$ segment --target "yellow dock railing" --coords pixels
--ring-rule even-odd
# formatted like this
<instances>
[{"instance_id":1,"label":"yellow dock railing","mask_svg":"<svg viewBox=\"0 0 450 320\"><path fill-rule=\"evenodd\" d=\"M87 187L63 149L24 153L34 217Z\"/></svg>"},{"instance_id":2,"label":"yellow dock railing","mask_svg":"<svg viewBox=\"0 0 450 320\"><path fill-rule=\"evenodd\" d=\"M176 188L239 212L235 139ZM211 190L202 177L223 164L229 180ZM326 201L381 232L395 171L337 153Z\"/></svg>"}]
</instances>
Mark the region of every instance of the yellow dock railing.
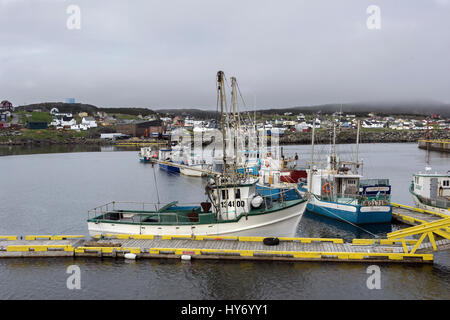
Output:
<instances>
[{"instance_id":1,"label":"yellow dock railing","mask_svg":"<svg viewBox=\"0 0 450 320\"><path fill-rule=\"evenodd\" d=\"M450 218L445 218L437 221L427 223L393 232L387 234L387 239L393 240L398 239L402 240L402 245L405 253L414 254L427 235L432 246L434 251L438 249L437 248L434 233L446 239L450 239ZM406 244L405 238L414 235L421 235L419 239L409 253Z\"/></svg>"}]
</instances>

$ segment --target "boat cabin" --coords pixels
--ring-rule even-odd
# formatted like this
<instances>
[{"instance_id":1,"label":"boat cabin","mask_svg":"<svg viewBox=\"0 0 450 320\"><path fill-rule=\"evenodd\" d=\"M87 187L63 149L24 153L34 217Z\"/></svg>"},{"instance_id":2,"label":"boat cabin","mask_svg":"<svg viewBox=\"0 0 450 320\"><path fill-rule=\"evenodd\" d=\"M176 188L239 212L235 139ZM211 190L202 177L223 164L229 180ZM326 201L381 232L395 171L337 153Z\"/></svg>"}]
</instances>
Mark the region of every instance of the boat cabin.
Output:
<instances>
[{"instance_id":1,"label":"boat cabin","mask_svg":"<svg viewBox=\"0 0 450 320\"><path fill-rule=\"evenodd\" d=\"M236 185L229 185L213 186L210 193L214 204L212 208L213 213L215 213L219 220L234 220L242 214L248 214L251 209L251 201L256 195L256 191L255 182L252 183Z\"/></svg>"},{"instance_id":2,"label":"boat cabin","mask_svg":"<svg viewBox=\"0 0 450 320\"><path fill-rule=\"evenodd\" d=\"M319 196L326 197L336 196L341 197L353 197L359 195L359 183L361 176L356 174L337 174L329 173L325 170L326 171L320 171L312 176L312 193Z\"/></svg>"},{"instance_id":3,"label":"boat cabin","mask_svg":"<svg viewBox=\"0 0 450 320\"><path fill-rule=\"evenodd\" d=\"M450 174L440 174L423 174L419 173L413 175L413 192L417 195L423 198L428 199L434 200L440 198L447 198L447 200L450 200Z\"/></svg>"}]
</instances>

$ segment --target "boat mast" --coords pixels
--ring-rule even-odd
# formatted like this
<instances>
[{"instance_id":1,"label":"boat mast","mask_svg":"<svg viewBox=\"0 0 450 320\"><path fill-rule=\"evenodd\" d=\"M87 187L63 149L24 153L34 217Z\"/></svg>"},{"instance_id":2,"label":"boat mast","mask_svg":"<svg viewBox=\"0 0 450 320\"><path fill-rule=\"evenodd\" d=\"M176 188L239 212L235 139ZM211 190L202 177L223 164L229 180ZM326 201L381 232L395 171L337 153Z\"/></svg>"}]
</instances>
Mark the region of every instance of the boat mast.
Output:
<instances>
[{"instance_id":1,"label":"boat mast","mask_svg":"<svg viewBox=\"0 0 450 320\"><path fill-rule=\"evenodd\" d=\"M357 129L356 146L356 162L355 166L356 170L356 173L358 173L359 163L358 157L359 155L359 144L360 126L360 122L361 121L357 120Z\"/></svg>"},{"instance_id":2,"label":"boat mast","mask_svg":"<svg viewBox=\"0 0 450 320\"><path fill-rule=\"evenodd\" d=\"M226 142L225 119L224 108L225 92L224 79L224 75L223 71L218 71L217 76L217 86L218 102L220 105L220 120L222 135L223 165L223 173L224 177L226 177L228 172L227 168L226 155L226 146L227 148Z\"/></svg>"},{"instance_id":3,"label":"boat mast","mask_svg":"<svg viewBox=\"0 0 450 320\"><path fill-rule=\"evenodd\" d=\"M336 125L333 118L333 133L332 148L332 152L330 158L330 167L331 171L336 171L337 169L338 164L337 163L336 146L335 147L336 141Z\"/></svg>"},{"instance_id":4,"label":"boat mast","mask_svg":"<svg viewBox=\"0 0 450 320\"><path fill-rule=\"evenodd\" d=\"M312 188L313 178L312 176L313 172L313 168L314 150L315 130L315 128L316 118L314 118L312 127L312 131L311 150L311 155L310 166L310 170L309 177L310 175L309 189L310 194L312 194Z\"/></svg>"}]
</instances>

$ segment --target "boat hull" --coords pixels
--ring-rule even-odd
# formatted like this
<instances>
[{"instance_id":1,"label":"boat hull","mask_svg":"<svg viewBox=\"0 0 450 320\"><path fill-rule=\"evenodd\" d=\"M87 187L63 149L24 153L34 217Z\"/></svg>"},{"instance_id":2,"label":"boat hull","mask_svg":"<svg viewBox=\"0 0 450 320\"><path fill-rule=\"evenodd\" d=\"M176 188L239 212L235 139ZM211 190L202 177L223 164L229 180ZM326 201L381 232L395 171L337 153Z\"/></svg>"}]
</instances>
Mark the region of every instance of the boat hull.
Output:
<instances>
[{"instance_id":1,"label":"boat hull","mask_svg":"<svg viewBox=\"0 0 450 320\"><path fill-rule=\"evenodd\" d=\"M173 173L180 173L180 168L172 166L165 164L159 164L159 167L161 170Z\"/></svg>"},{"instance_id":2,"label":"boat hull","mask_svg":"<svg viewBox=\"0 0 450 320\"><path fill-rule=\"evenodd\" d=\"M195 170L192 170L184 168L180 168L180 173L187 176L196 177L202 177L203 175L203 173Z\"/></svg>"},{"instance_id":3,"label":"boat hull","mask_svg":"<svg viewBox=\"0 0 450 320\"><path fill-rule=\"evenodd\" d=\"M192 170L188 168L184 167L182 168L180 168L180 173L187 176L196 177L201 177L207 175L203 172L198 170ZM188 166L192 168L204 170L209 169L209 167L205 164L198 164L194 165Z\"/></svg>"},{"instance_id":4,"label":"boat hull","mask_svg":"<svg viewBox=\"0 0 450 320\"><path fill-rule=\"evenodd\" d=\"M226 222L211 224L160 225L146 225L123 223L98 222L88 221L88 228L90 236L110 234L133 234L156 235L221 235L244 236L291 237L295 235L298 224L306 208L306 200L295 205L265 214L253 215L249 215L247 218L243 217L237 221L233 222Z\"/></svg>"},{"instance_id":5,"label":"boat hull","mask_svg":"<svg viewBox=\"0 0 450 320\"><path fill-rule=\"evenodd\" d=\"M151 163L152 161L150 160L153 160L149 157L144 157L140 156L139 158L140 162L147 163Z\"/></svg>"},{"instance_id":6,"label":"boat hull","mask_svg":"<svg viewBox=\"0 0 450 320\"><path fill-rule=\"evenodd\" d=\"M308 203L307 208L308 211L338 220L347 221L356 224L385 223L391 222L392 217L392 206L368 206L350 205L333 202L323 201L313 197Z\"/></svg>"}]
</instances>

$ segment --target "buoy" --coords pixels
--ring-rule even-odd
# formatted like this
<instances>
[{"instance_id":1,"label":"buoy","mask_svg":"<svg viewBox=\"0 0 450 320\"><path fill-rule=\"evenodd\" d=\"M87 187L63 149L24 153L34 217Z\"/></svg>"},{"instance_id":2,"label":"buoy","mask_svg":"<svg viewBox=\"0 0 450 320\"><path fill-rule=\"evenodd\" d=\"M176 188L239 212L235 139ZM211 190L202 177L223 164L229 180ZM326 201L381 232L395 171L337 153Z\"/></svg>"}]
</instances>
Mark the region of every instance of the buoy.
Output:
<instances>
[{"instance_id":1,"label":"buoy","mask_svg":"<svg viewBox=\"0 0 450 320\"><path fill-rule=\"evenodd\" d=\"M251 205L255 208L259 208L261 205L263 201L263 198L260 196L255 196L251 201Z\"/></svg>"},{"instance_id":2,"label":"buoy","mask_svg":"<svg viewBox=\"0 0 450 320\"><path fill-rule=\"evenodd\" d=\"M191 255L181 255L181 260L186 260L187 261L191 260Z\"/></svg>"},{"instance_id":3,"label":"buoy","mask_svg":"<svg viewBox=\"0 0 450 320\"><path fill-rule=\"evenodd\" d=\"M136 254L130 253L126 253L124 256L125 259L129 259L134 260L136 259Z\"/></svg>"}]
</instances>

